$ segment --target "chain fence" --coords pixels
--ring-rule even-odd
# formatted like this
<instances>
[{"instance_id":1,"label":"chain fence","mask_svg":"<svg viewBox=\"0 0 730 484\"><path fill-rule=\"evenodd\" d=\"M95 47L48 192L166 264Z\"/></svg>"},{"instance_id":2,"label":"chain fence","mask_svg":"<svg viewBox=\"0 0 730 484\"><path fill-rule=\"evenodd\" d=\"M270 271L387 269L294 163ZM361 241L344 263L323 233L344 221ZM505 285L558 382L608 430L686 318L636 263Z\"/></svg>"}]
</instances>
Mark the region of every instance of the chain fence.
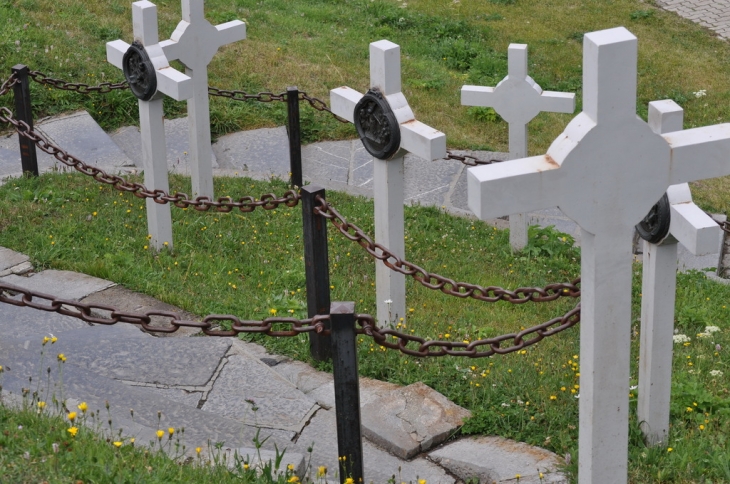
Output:
<instances>
[{"instance_id":1,"label":"chain fence","mask_svg":"<svg viewBox=\"0 0 730 484\"><path fill-rule=\"evenodd\" d=\"M576 298L580 297L580 277L569 283L558 283L550 284L542 288L538 287L521 287L514 290L510 290L495 286L482 287L478 285L461 282L427 271L419 266L397 256L384 246L375 242L358 226L348 221L328 202L318 195L317 200L319 204L314 208L316 213L330 220L343 236L359 245L372 256L381 261L392 270L413 278L419 283L430 290L438 290L448 295L463 298L471 298L481 301L492 303L503 301L513 304L522 304L528 302L546 302L553 301L561 297L567 297Z\"/></svg>"},{"instance_id":2,"label":"chain fence","mask_svg":"<svg viewBox=\"0 0 730 484\"><path fill-rule=\"evenodd\" d=\"M129 90L129 85L126 80L119 83L104 82L94 86L88 84L68 82L60 79L52 78L38 71L29 71L28 76L40 84L52 87L61 90L76 92L86 95L96 93L103 94L108 93L114 90Z\"/></svg>"},{"instance_id":3,"label":"chain fence","mask_svg":"<svg viewBox=\"0 0 730 484\"><path fill-rule=\"evenodd\" d=\"M304 333L331 334L325 323L330 320L330 315L319 315L305 319L271 317L261 320L243 320L233 315L210 314L199 321L184 320L177 312L165 311L127 312L106 305L90 304L60 298L0 281L0 303L52 312L82 320L88 323L107 326L122 323L138 325L146 332L168 334L176 332L181 328L196 328L210 337L233 337L242 334L262 334L272 337L293 337ZM356 324L360 326L356 333L373 338L376 344L415 357L461 356L472 358L490 357L495 354L502 355L518 351L574 326L580 322L580 304L563 316L518 332L469 342L431 340L385 328L379 328L373 316L365 314L355 315ZM218 329L227 322L231 329ZM503 342L512 341L509 346L502 347ZM161 322L157 319L153 325L153 318L166 318ZM479 351L484 347L488 347L487 351ZM398 341L388 341L388 337Z\"/></svg>"}]
</instances>

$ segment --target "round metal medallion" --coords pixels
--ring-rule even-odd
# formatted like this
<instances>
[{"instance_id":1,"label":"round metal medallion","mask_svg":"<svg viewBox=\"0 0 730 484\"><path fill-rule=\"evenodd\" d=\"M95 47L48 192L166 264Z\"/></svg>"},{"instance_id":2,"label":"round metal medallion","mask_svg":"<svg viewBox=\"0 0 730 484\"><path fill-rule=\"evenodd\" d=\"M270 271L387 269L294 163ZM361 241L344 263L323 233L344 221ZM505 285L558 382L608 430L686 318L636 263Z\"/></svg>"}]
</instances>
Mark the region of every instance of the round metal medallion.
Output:
<instances>
[{"instance_id":1,"label":"round metal medallion","mask_svg":"<svg viewBox=\"0 0 730 484\"><path fill-rule=\"evenodd\" d=\"M657 243L663 240L667 235L669 231L671 217L669 200L666 192L661 199L655 204L646 216L640 223L636 225L636 230L643 239L651 243Z\"/></svg>"},{"instance_id":2,"label":"round metal medallion","mask_svg":"<svg viewBox=\"0 0 730 484\"><path fill-rule=\"evenodd\" d=\"M127 80L134 95L140 100L147 101L151 99L157 90L157 86L156 73L153 65L142 44L135 40L123 56L123 72Z\"/></svg>"},{"instance_id":3,"label":"round metal medallion","mask_svg":"<svg viewBox=\"0 0 730 484\"><path fill-rule=\"evenodd\" d=\"M378 89L370 89L358 102L354 110L354 124L366 150L374 157L380 159L389 159L399 150L401 141L399 125L389 105Z\"/></svg>"}]
</instances>

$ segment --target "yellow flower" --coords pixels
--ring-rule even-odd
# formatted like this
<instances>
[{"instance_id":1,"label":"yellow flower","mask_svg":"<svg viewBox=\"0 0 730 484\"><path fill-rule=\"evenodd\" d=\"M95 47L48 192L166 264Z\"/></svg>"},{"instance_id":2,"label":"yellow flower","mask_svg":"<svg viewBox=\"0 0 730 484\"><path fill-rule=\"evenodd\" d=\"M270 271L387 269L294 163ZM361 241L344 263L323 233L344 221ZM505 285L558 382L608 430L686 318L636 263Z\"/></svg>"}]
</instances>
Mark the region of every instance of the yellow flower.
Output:
<instances>
[{"instance_id":1,"label":"yellow flower","mask_svg":"<svg viewBox=\"0 0 730 484\"><path fill-rule=\"evenodd\" d=\"M427 481L424 479L419 479L418 482L418 484L427 484Z\"/></svg>"},{"instance_id":2,"label":"yellow flower","mask_svg":"<svg viewBox=\"0 0 730 484\"><path fill-rule=\"evenodd\" d=\"M551 395L550 398L550 400L557 400L557 397L555 395Z\"/></svg>"},{"instance_id":3,"label":"yellow flower","mask_svg":"<svg viewBox=\"0 0 730 484\"><path fill-rule=\"evenodd\" d=\"M169 435L173 435L175 430L175 429L171 427L167 429L169 430L168 431Z\"/></svg>"},{"instance_id":4,"label":"yellow flower","mask_svg":"<svg viewBox=\"0 0 730 484\"><path fill-rule=\"evenodd\" d=\"M2 373L4 371L2 365L0 365L0 373Z\"/></svg>"},{"instance_id":5,"label":"yellow flower","mask_svg":"<svg viewBox=\"0 0 730 484\"><path fill-rule=\"evenodd\" d=\"M196 447L195 450L196 454L201 454L199 453L203 450L202 449L201 447Z\"/></svg>"},{"instance_id":6,"label":"yellow flower","mask_svg":"<svg viewBox=\"0 0 730 484\"><path fill-rule=\"evenodd\" d=\"M52 336L51 340L50 340L52 345L53 344L56 342L57 342L58 338L54 336Z\"/></svg>"},{"instance_id":7,"label":"yellow flower","mask_svg":"<svg viewBox=\"0 0 730 484\"><path fill-rule=\"evenodd\" d=\"M542 479L544 478L544 475L541 471L539 474L539 478Z\"/></svg>"},{"instance_id":8,"label":"yellow flower","mask_svg":"<svg viewBox=\"0 0 730 484\"><path fill-rule=\"evenodd\" d=\"M49 337L44 337L42 341L42 345L48 344L47 343L51 340L50 339Z\"/></svg>"},{"instance_id":9,"label":"yellow flower","mask_svg":"<svg viewBox=\"0 0 730 484\"><path fill-rule=\"evenodd\" d=\"M114 441L116 442L113 442L113 445L118 448L122 446L122 442L118 441Z\"/></svg>"},{"instance_id":10,"label":"yellow flower","mask_svg":"<svg viewBox=\"0 0 730 484\"><path fill-rule=\"evenodd\" d=\"M243 466L244 470L248 470L249 468L249 464L244 464Z\"/></svg>"},{"instance_id":11,"label":"yellow flower","mask_svg":"<svg viewBox=\"0 0 730 484\"><path fill-rule=\"evenodd\" d=\"M135 438L130 438L130 443L133 444L134 444L135 440Z\"/></svg>"},{"instance_id":12,"label":"yellow flower","mask_svg":"<svg viewBox=\"0 0 730 484\"><path fill-rule=\"evenodd\" d=\"M37 402L37 406L40 410L41 409L45 408L46 404L44 401L41 401Z\"/></svg>"},{"instance_id":13,"label":"yellow flower","mask_svg":"<svg viewBox=\"0 0 730 484\"><path fill-rule=\"evenodd\" d=\"M76 427L71 427L66 431L70 433L72 437L75 437L78 431L78 428Z\"/></svg>"},{"instance_id":14,"label":"yellow flower","mask_svg":"<svg viewBox=\"0 0 730 484\"><path fill-rule=\"evenodd\" d=\"M270 314L272 315L276 315L278 310L273 308L269 310Z\"/></svg>"},{"instance_id":15,"label":"yellow flower","mask_svg":"<svg viewBox=\"0 0 730 484\"><path fill-rule=\"evenodd\" d=\"M354 479L349 477L345 480L345 484L354 484Z\"/></svg>"},{"instance_id":16,"label":"yellow flower","mask_svg":"<svg viewBox=\"0 0 730 484\"><path fill-rule=\"evenodd\" d=\"M75 412L70 412L67 416L68 419L72 422L74 421L77 415L77 413Z\"/></svg>"},{"instance_id":17,"label":"yellow flower","mask_svg":"<svg viewBox=\"0 0 730 484\"><path fill-rule=\"evenodd\" d=\"M673 450L673 448L672 447L668 447L667 450L667 452L672 452Z\"/></svg>"},{"instance_id":18,"label":"yellow flower","mask_svg":"<svg viewBox=\"0 0 730 484\"><path fill-rule=\"evenodd\" d=\"M294 466L293 464L289 464L287 467L287 468L289 471L293 471L294 470Z\"/></svg>"},{"instance_id":19,"label":"yellow flower","mask_svg":"<svg viewBox=\"0 0 730 484\"><path fill-rule=\"evenodd\" d=\"M515 478L519 480L521 477L521 475L520 474L516 474L515 477Z\"/></svg>"},{"instance_id":20,"label":"yellow flower","mask_svg":"<svg viewBox=\"0 0 730 484\"><path fill-rule=\"evenodd\" d=\"M317 473L318 477L322 477L326 475L327 471L327 467L325 466L319 466L318 471Z\"/></svg>"},{"instance_id":21,"label":"yellow flower","mask_svg":"<svg viewBox=\"0 0 730 484\"><path fill-rule=\"evenodd\" d=\"M164 435L164 431L162 430L158 430L156 433L159 441L160 438L161 440Z\"/></svg>"},{"instance_id":22,"label":"yellow flower","mask_svg":"<svg viewBox=\"0 0 730 484\"><path fill-rule=\"evenodd\" d=\"M699 428L699 430L704 430L705 428L705 426L704 425L700 425Z\"/></svg>"},{"instance_id":23,"label":"yellow flower","mask_svg":"<svg viewBox=\"0 0 730 484\"><path fill-rule=\"evenodd\" d=\"M80 410L84 413L87 411L88 407L86 403L87 402L82 402L77 406L79 410Z\"/></svg>"},{"instance_id":24,"label":"yellow flower","mask_svg":"<svg viewBox=\"0 0 730 484\"><path fill-rule=\"evenodd\" d=\"M291 476L287 482L292 483L297 483L299 482L299 478L298 477L294 475L295 476Z\"/></svg>"},{"instance_id":25,"label":"yellow flower","mask_svg":"<svg viewBox=\"0 0 730 484\"><path fill-rule=\"evenodd\" d=\"M67 358L65 356L63 353L59 353L61 354L58 354L57 358L59 362L65 362Z\"/></svg>"}]
</instances>

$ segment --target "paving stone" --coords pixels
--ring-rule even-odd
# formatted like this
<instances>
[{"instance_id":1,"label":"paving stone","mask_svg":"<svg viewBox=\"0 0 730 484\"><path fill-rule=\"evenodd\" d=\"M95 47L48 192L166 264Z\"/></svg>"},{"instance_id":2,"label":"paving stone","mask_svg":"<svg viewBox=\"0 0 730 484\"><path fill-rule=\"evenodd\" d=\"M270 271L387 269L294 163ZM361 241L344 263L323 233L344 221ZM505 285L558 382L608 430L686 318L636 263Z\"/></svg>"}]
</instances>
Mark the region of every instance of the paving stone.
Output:
<instances>
[{"instance_id":1,"label":"paving stone","mask_svg":"<svg viewBox=\"0 0 730 484\"><path fill-rule=\"evenodd\" d=\"M300 431L318 407L315 401L300 391L291 383L257 359L238 355L231 355L216 380L204 406L203 410L243 422L250 425L255 425L266 428ZM252 409L253 405L245 401L252 400L257 408L256 412ZM236 401L236 406L230 403Z\"/></svg>"},{"instance_id":2,"label":"paving stone","mask_svg":"<svg viewBox=\"0 0 730 484\"><path fill-rule=\"evenodd\" d=\"M332 382L333 378L332 374L316 370L306 363L294 360L289 360L272 367L274 371L285 378L295 386L303 393L308 394L314 390L322 386ZM332 399L334 397L332 392Z\"/></svg>"},{"instance_id":3,"label":"paving stone","mask_svg":"<svg viewBox=\"0 0 730 484\"><path fill-rule=\"evenodd\" d=\"M290 168L289 157L288 138L285 127L279 127L233 133L219 138L213 145L213 150L218 158L218 162L222 168L239 170L245 176L257 175L265 177L275 176L288 181Z\"/></svg>"},{"instance_id":4,"label":"paving stone","mask_svg":"<svg viewBox=\"0 0 730 484\"><path fill-rule=\"evenodd\" d=\"M401 460L379 447L368 441L363 439L364 474L366 483L406 482L415 483L419 479L424 479L430 484L453 484L456 480L447 474L442 468L423 457L418 457L409 461ZM298 451L307 454L307 448L313 445L312 450L312 468L316 469L320 466L326 466L328 470L326 482L335 483L339 482L338 473L338 452L335 410L329 410L319 409L298 439L296 444ZM395 475L395 481L390 480Z\"/></svg>"},{"instance_id":5,"label":"paving stone","mask_svg":"<svg viewBox=\"0 0 730 484\"><path fill-rule=\"evenodd\" d=\"M86 163L105 169L130 167L134 164L126 155L112 140L86 111L78 111L73 113L50 118L35 125L36 130L42 133L57 145Z\"/></svg>"},{"instance_id":6,"label":"paving stone","mask_svg":"<svg viewBox=\"0 0 730 484\"><path fill-rule=\"evenodd\" d=\"M379 399L362 406L362 420L363 434L370 440L402 459L408 459L441 443L456 431L463 424L463 419L471 415L469 411L454 404L441 394L420 382L393 391Z\"/></svg>"},{"instance_id":7,"label":"paving stone","mask_svg":"<svg viewBox=\"0 0 730 484\"><path fill-rule=\"evenodd\" d=\"M152 395L160 396L174 402L197 409L204 394L202 391L190 391L174 388L160 388L141 386L131 385L141 390L147 392Z\"/></svg>"},{"instance_id":8,"label":"paving stone","mask_svg":"<svg viewBox=\"0 0 730 484\"><path fill-rule=\"evenodd\" d=\"M58 298L67 299L79 300L89 295L115 285L113 282L71 271L47 270L41 272L32 274L28 276L10 275L0 278L3 282L21 287L27 289L47 294Z\"/></svg>"},{"instance_id":9,"label":"paving stone","mask_svg":"<svg viewBox=\"0 0 730 484\"><path fill-rule=\"evenodd\" d=\"M190 174L190 153L187 117L172 119L165 119L164 123L165 129L165 139L168 169L172 173ZM114 142L126 155L137 168L143 169L141 149L141 135L138 127L134 126L120 128L110 135ZM212 151L212 165L215 169L219 167L214 151Z\"/></svg>"},{"instance_id":10,"label":"paving stone","mask_svg":"<svg viewBox=\"0 0 730 484\"><path fill-rule=\"evenodd\" d=\"M29 257L25 255L3 247L0 247L0 275L8 275L2 273L6 271L10 271L13 267L29 262Z\"/></svg>"},{"instance_id":11,"label":"paving stone","mask_svg":"<svg viewBox=\"0 0 730 484\"><path fill-rule=\"evenodd\" d=\"M182 319L192 321L200 320L200 318L177 307L163 302L151 297L128 289L122 286L116 285L90 295L82 299L83 303L110 306L122 311L128 312L168 311L179 314ZM181 327L173 333L153 333L158 337L167 337L188 336L201 333L198 328ZM152 316L151 325L159 327L170 327L169 317ZM139 326L130 324L120 324L116 326L125 326L136 331L140 330Z\"/></svg>"},{"instance_id":12,"label":"paving stone","mask_svg":"<svg viewBox=\"0 0 730 484\"><path fill-rule=\"evenodd\" d=\"M19 307L3 303L0 307L0 339L6 339L12 337L35 337L39 346L43 337L52 334L59 335L68 331L89 327L88 323L72 317L25 307Z\"/></svg>"},{"instance_id":13,"label":"paving stone","mask_svg":"<svg viewBox=\"0 0 730 484\"><path fill-rule=\"evenodd\" d=\"M369 403L380 399L392 392L402 388L397 385L392 383L361 377L359 381L360 404L361 408ZM316 400L318 404L328 409L335 407L334 384L332 377L330 376L329 381L321 386L318 386L308 393L308 396Z\"/></svg>"},{"instance_id":14,"label":"paving stone","mask_svg":"<svg viewBox=\"0 0 730 484\"><path fill-rule=\"evenodd\" d=\"M351 185L359 187L367 187L372 191L373 170L372 155L369 154L362 144L363 143L359 140L352 140L351 143L355 146L351 149L353 154L352 157L351 170L349 182Z\"/></svg>"},{"instance_id":15,"label":"paving stone","mask_svg":"<svg viewBox=\"0 0 730 484\"><path fill-rule=\"evenodd\" d=\"M463 164L454 160L442 160L430 161L408 154L405 158L404 165L405 187L404 202L411 204L419 204L429 206L442 206L446 204L446 196L450 191L455 178L462 170Z\"/></svg>"},{"instance_id":16,"label":"paving stone","mask_svg":"<svg viewBox=\"0 0 730 484\"><path fill-rule=\"evenodd\" d=\"M350 166L353 153L353 144L348 142L326 141L304 146L302 149L302 162L304 178L309 181L315 184L320 184L332 181L342 183L349 183Z\"/></svg>"},{"instance_id":17,"label":"paving stone","mask_svg":"<svg viewBox=\"0 0 730 484\"><path fill-rule=\"evenodd\" d=\"M546 450L499 437L474 437L454 441L428 454L430 458L464 481L475 478L484 483L514 483L516 474L520 474L519 482L527 484L566 483L570 481L558 470L563 463L555 454ZM541 480L539 475L541 471L544 476Z\"/></svg>"}]
</instances>

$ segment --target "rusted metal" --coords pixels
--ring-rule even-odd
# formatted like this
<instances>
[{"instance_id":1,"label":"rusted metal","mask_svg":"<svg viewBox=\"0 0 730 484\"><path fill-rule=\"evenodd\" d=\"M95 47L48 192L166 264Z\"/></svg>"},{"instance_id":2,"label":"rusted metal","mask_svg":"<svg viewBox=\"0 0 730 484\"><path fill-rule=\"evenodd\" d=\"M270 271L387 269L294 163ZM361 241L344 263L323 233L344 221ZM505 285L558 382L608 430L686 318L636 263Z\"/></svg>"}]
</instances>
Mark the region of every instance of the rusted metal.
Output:
<instances>
[{"instance_id":1,"label":"rusted metal","mask_svg":"<svg viewBox=\"0 0 730 484\"><path fill-rule=\"evenodd\" d=\"M16 83L20 82L18 78L16 73L12 73L9 77L0 84L0 97L6 95L14 87Z\"/></svg>"},{"instance_id":2,"label":"rusted metal","mask_svg":"<svg viewBox=\"0 0 730 484\"><path fill-rule=\"evenodd\" d=\"M51 142L43 135L31 129L27 123L14 119L10 110L5 107L0 107L0 122L12 124L20 135L26 137L34 142L38 148L53 156L62 163L84 174L92 177L99 182L111 185L117 190L130 193L139 198L149 198L160 204L171 203L180 208L186 208L191 207L198 211L208 211L212 209L218 212L231 212L234 208L244 212L251 212L259 207L268 210L277 209L281 204L291 207L297 206L301 197L296 190L288 190L281 198L272 193L261 195L260 200L248 195L235 200L230 197L220 197L214 201L202 196L192 199L187 194L179 192L171 195L161 189L150 190L140 183L130 182L117 175L108 174L103 170L87 164Z\"/></svg>"},{"instance_id":3,"label":"rusted metal","mask_svg":"<svg viewBox=\"0 0 730 484\"><path fill-rule=\"evenodd\" d=\"M342 235L361 246L371 255L382 262L392 270L413 278L422 285L433 290L438 290L448 295L464 298L470 298L491 303L501 301L517 304L522 304L528 302L548 302L563 297L580 298L580 277L568 283L558 283L550 284L544 287L522 287L510 290L495 286L485 287L473 284L461 282L427 271L419 266L398 257L383 246L374 242L363 230L356 225L347 221L330 203L320 197L315 211L332 222Z\"/></svg>"},{"instance_id":4,"label":"rusted metal","mask_svg":"<svg viewBox=\"0 0 730 484\"><path fill-rule=\"evenodd\" d=\"M108 93L114 90L125 90L129 89L129 84L125 81L118 83L104 82L94 86L83 83L75 83L69 82L59 79L52 78L38 71L30 71L29 76L36 82L62 90L77 92L83 94L88 94L97 93L101 94Z\"/></svg>"},{"instance_id":5,"label":"rusted metal","mask_svg":"<svg viewBox=\"0 0 730 484\"><path fill-rule=\"evenodd\" d=\"M488 160L481 160L475 157L468 155L457 155L447 150L447 155L445 159L454 160L459 161L465 165L470 166L474 166L487 165L495 163L499 163L507 160L492 159Z\"/></svg>"}]
</instances>

